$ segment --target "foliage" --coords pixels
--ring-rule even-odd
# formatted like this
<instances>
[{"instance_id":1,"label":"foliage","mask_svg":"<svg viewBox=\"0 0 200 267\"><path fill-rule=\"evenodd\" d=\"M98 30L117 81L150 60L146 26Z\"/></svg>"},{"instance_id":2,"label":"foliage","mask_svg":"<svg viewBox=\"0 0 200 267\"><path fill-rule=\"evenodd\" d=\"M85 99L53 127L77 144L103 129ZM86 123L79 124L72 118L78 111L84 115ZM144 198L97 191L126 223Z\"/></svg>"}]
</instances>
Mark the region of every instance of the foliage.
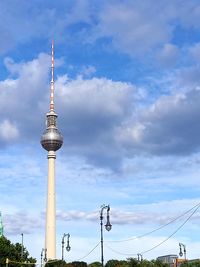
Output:
<instances>
[{"instance_id":1,"label":"foliage","mask_svg":"<svg viewBox=\"0 0 200 267\"><path fill-rule=\"evenodd\" d=\"M200 267L200 260L194 260L196 261L189 262L185 262L181 264L181 267Z\"/></svg>"},{"instance_id":2,"label":"foliage","mask_svg":"<svg viewBox=\"0 0 200 267\"><path fill-rule=\"evenodd\" d=\"M91 263L87 266L90 267L101 267L103 265L99 262L97 261L92 263Z\"/></svg>"},{"instance_id":3,"label":"foliage","mask_svg":"<svg viewBox=\"0 0 200 267\"><path fill-rule=\"evenodd\" d=\"M112 259L114 260L110 260L106 263L105 267L129 267L129 265L127 261L123 260L116 260Z\"/></svg>"},{"instance_id":4,"label":"foliage","mask_svg":"<svg viewBox=\"0 0 200 267\"><path fill-rule=\"evenodd\" d=\"M169 264L165 263L163 263L159 260L154 260L150 261L152 262L154 267L169 267Z\"/></svg>"},{"instance_id":5,"label":"foliage","mask_svg":"<svg viewBox=\"0 0 200 267\"><path fill-rule=\"evenodd\" d=\"M67 266L65 261L59 260L49 260L45 265L45 267L63 267Z\"/></svg>"},{"instance_id":6,"label":"foliage","mask_svg":"<svg viewBox=\"0 0 200 267\"><path fill-rule=\"evenodd\" d=\"M7 257L10 261L21 262L26 262L35 263L36 261L37 260L29 256L29 252L25 249L27 248L23 247L23 258L21 258L22 246L22 245L18 243L14 244L11 243L6 237L2 236L1 238L0 236L0 267L2 267L6 266L6 261ZM9 262L9 267L13 267L17 265L16 264L11 262L10 264ZM32 267L36 265L35 264L31 265L28 266Z\"/></svg>"},{"instance_id":7,"label":"foliage","mask_svg":"<svg viewBox=\"0 0 200 267\"><path fill-rule=\"evenodd\" d=\"M82 261L74 261L71 263L73 267L87 267L87 263Z\"/></svg>"},{"instance_id":8,"label":"foliage","mask_svg":"<svg viewBox=\"0 0 200 267\"><path fill-rule=\"evenodd\" d=\"M127 261L114 260L110 260L106 263L105 267L168 267L168 264L163 263L157 260L154 260L150 261L146 260L138 261L137 259L133 258L128 258Z\"/></svg>"},{"instance_id":9,"label":"foliage","mask_svg":"<svg viewBox=\"0 0 200 267\"><path fill-rule=\"evenodd\" d=\"M134 267L138 266L139 263L137 259L133 258L129 258L127 259L128 265L130 267Z\"/></svg>"}]
</instances>

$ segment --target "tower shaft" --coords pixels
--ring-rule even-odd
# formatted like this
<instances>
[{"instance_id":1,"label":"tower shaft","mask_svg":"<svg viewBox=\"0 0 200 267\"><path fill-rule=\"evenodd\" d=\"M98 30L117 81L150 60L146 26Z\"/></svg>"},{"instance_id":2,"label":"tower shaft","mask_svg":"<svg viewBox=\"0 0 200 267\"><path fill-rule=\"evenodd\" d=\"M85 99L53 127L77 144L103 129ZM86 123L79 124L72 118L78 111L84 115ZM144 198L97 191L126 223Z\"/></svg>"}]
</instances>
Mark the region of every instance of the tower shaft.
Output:
<instances>
[{"instance_id":1,"label":"tower shaft","mask_svg":"<svg viewBox=\"0 0 200 267\"><path fill-rule=\"evenodd\" d=\"M49 151L48 154L48 180L47 197L46 218L46 230L45 243L45 247L47 250L47 258L48 260L52 259L56 259L56 208L55 187L55 163L56 155L54 151Z\"/></svg>"}]
</instances>

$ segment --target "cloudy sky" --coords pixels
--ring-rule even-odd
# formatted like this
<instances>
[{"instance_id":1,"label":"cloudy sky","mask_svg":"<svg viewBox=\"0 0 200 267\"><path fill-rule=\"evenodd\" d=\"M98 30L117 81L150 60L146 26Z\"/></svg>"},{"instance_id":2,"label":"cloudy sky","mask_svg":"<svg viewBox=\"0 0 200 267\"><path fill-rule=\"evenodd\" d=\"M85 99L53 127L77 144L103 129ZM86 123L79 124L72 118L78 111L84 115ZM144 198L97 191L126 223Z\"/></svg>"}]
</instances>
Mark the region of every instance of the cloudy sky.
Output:
<instances>
[{"instance_id":1,"label":"cloudy sky","mask_svg":"<svg viewBox=\"0 0 200 267\"><path fill-rule=\"evenodd\" d=\"M200 168L200 4L199 0L159 0L123 0L98 1L98 0L51 1L1 0L0 5L1 22L0 27L1 38L0 47L0 141L0 210L3 216L4 233L12 242L21 242L21 233L24 233L24 244L33 256L40 260L40 252L44 246L44 234L47 180L47 154L40 144L40 138L45 128L45 116L49 109L51 40L55 41L55 108L58 115L58 126L64 138L64 146L57 152L56 169L57 213L57 258L61 257L61 240L64 233L70 233L71 252L65 254L66 261L73 261L81 259L87 262L100 261L100 228L99 211L102 204L111 204L110 218L113 228L109 233L104 230L105 250L105 259L124 259L142 254L144 258L152 259L162 255L179 253L179 242L185 244L188 258L199 258L200 237L199 239Z\"/></svg>"}]
</instances>

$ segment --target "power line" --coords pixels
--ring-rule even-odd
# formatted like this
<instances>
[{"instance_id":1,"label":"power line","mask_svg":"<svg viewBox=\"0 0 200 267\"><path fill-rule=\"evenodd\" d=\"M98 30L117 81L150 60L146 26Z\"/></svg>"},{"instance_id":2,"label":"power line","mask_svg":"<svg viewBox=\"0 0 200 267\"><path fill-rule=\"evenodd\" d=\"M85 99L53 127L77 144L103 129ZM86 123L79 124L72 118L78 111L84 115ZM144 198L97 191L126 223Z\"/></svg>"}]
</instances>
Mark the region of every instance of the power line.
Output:
<instances>
[{"instance_id":1,"label":"power line","mask_svg":"<svg viewBox=\"0 0 200 267\"><path fill-rule=\"evenodd\" d=\"M181 229L189 220L196 212L199 208L200 207L200 203L196 205L192 208L186 212L185 211L184 215L195 208L195 209L179 227L168 237L161 242L156 245L150 249L147 250L139 253L141 254L142 254L142 255L149 252L158 247L167 241ZM106 248L107 247L114 252L121 255L132 256L134 256L138 254L128 253L123 253L113 249L106 244ZM176 218L176 219L181 217L182 215ZM151 231L151 233L156 231L154 230L155 231ZM146 235L142 235L142 237L144 236Z\"/></svg>"},{"instance_id":2,"label":"power line","mask_svg":"<svg viewBox=\"0 0 200 267\"><path fill-rule=\"evenodd\" d=\"M144 234L138 236L132 237L126 239L118 240L108 240L106 241L107 240L103 241L109 243L114 243L131 241L142 238L155 232L173 223L179 219L184 216L188 213L192 211L193 209L197 207L199 208L200 204L199 202L198 204L197 204L177 217L173 219L167 223L151 231Z\"/></svg>"},{"instance_id":3,"label":"power line","mask_svg":"<svg viewBox=\"0 0 200 267\"><path fill-rule=\"evenodd\" d=\"M199 208L200 206L199 204L196 208L191 214L178 228L167 238L161 242L156 245L152 248L141 253L142 254L144 254L150 251L151 251L161 245L167 241L181 229L189 220L195 213Z\"/></svg>"},{"instance_id":4,"label":"power line","mask_svg":"<svg viewBox=\"0 0 200 267\"><path fill-rule=\"evenodd\" d=\"M85 256L78 259L76 260L79 261L87 257L88 256L99 246L100 242L98 242L96 246L89 252L85 255Z\"/></svg>"},{"instance_id":5,"label":"power line","mask_svg":"<svg viewBox=\"0 0 200 267\"><path fill-rule=\"evenodd\" d=\"M106 244L105 245L106 247L117 254L129 256L137 256L137 254L129 253L123 253L116 250L115 250Z\"/></svg>"}]
</instances>

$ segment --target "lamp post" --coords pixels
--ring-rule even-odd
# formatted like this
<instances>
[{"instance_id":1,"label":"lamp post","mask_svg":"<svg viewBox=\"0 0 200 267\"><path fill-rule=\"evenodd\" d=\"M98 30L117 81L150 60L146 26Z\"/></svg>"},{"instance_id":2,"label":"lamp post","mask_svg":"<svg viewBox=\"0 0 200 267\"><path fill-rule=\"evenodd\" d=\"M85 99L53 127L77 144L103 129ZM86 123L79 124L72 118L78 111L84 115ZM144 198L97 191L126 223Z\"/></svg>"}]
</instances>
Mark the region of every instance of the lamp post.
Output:
<instances>
[{"instance_id":1,"label":"lamp post","mask_svg":"<svg viewBox=\"0 0 200 267\"><path fill-rule=\"evenodd\" d=\"M138 253L137 255L138 257L138 261L142 261L143 259L143 258L142 254Z\"/></svg>"},{"instance_id":2,"label":"lamp post","mask_svg":"<svg viewBox=\"0 0 200 267\"><path fill-rule=\"evenodd\" d=\"M42 247L41 256L41 267L43 266L43 253L47 250L43 248Z\"/></svg>"},{"instance_id":3,"label":"lamp post","mask_svg":"<svg viewBox=\"0 0 200 267\"><path fill-rule=\"evenodd\" d=\"M186 261L186 247L183 243L179 243L180 250L179 254L181 258L183 255L184 252L184 257ZM182 250L182 246L183 248L183 253Z\"/></svg>"},{"instance_id":4,"label":"lamp post","mask_svg":"<svg viewBox=\"0 0 200 267\"><path fill-rule=\"evenodd\" d=\"M101 229L100 227L101 233L101 263L102 267L104 267L104 262L103 247L103 212L106 208L107 210L107 221L105 225L106 230L109 231L111 230L112 226L110 222L109 217L110 206L108 205L103 204L101 207L100 214L100 223Z\"/></svg>"},{"instance_id":5,"label":"lamp post","mask_svg":"<svg viewBox=\"0 0 200 267\"><path fill-rule=\"evenodd\" d=\"M21 233L21 259L23 262L23 251L24 247L23 242L23 233Z\"/></svg>"},{"instance_id":6,"label":"lamp post","mask_svg":"<svg viewBox=\"0 0 200 267\"><path fill-rule=\"evenodd\" d=\"M64 259L64 251L65 237L67 237L67 244L66 249L68 252L72 249L71 248L69 244L69 240L70 234L69 233L67 234L64 233L62 239L62 262Z\"/></svg>"}]
</instances>

